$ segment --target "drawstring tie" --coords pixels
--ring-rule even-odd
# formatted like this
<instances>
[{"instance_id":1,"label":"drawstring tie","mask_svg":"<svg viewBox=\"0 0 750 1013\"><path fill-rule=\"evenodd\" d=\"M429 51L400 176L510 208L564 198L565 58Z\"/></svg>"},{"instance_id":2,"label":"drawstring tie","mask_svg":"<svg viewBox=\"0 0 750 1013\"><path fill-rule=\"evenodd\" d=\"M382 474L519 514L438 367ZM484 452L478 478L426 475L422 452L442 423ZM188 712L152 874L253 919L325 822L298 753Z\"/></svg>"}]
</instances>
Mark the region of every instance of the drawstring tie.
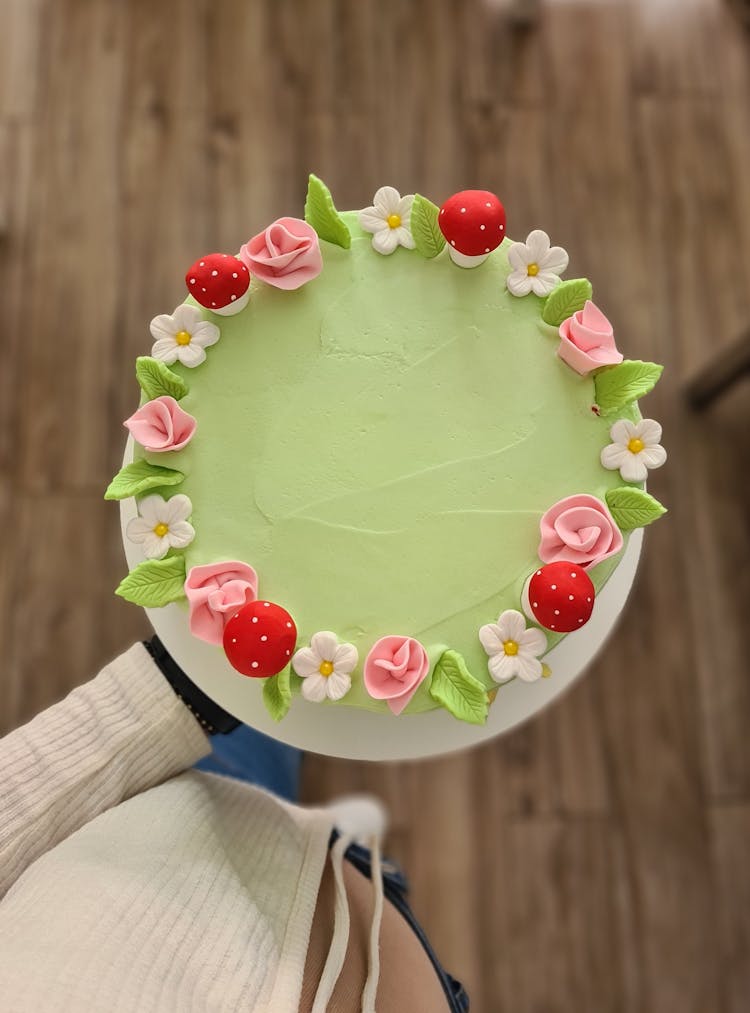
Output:
<instances>
[{"instance_id":1,"label":"drawstring tie","mask_svg":"<svg viewBox=\"0 0 750 1013\"><path fill-rule=\"evenodd\" d=\"M344 854L354 838L350 835L338 837L330 852L335 888L334 929L327 957L312 1007L312 1013L325 1013L343 967L350 931L350 920L348 900L343 874ZM361 1013L375 1013L375 1002L380 971L379 941L384 902L384 892L381 865L380 842L377 835L373 835L368 843L371 851L371 880L373 888L373 911L370 929L368 953L368 974L362 997Z\"/></svg>"}]
</instances>

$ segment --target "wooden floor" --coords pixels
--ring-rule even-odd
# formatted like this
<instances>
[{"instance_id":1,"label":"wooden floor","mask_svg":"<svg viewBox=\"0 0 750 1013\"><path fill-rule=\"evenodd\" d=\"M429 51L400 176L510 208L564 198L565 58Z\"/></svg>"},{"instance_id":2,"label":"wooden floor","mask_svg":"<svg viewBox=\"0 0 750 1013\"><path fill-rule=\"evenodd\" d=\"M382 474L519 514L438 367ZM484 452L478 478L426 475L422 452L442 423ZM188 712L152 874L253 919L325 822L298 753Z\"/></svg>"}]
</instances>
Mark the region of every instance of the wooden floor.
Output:
<instances>
[{"instance_id":1,"label":"wooden floor","mask_svg":"<svg viewBox=\"0 0 750 1013\"><path fill-rule=\"evenodd\" d=\"M628 354L666 363L665 377L647 403L648 412L663 422L670 461L650 485L671 513L648 534L645 559L626 618L594 669L563 701L524 728L472 753L424 764L380 766L308 758L305 797L316 801L360 787L379 792L392 810L391 851L411 872L415 906L447 964L470 988L475 1013L741 1013L750 1008L750 670L746 643L750 603L749 541L750 387L744 381L700 417L689 413L680 386L750 323L750 39L717 0L542 3L537 27L528 30L508 15L504 0L133 0L0 0L0 568L0 720L6 732L60 697L147 630L141 613L111 594L123 570L117 511L101 495L120 458L124 419L137 398L132 361L148 347L148 320L181 300L184 265L209 248L233 250L276 215L301 213L308 169L328 181L340 206L361 207L384 182L439 199L462 187L485 187L501 194L515 238L540 225L568 248L575 273L590 276Z\"/></svg>"}]
</instances>

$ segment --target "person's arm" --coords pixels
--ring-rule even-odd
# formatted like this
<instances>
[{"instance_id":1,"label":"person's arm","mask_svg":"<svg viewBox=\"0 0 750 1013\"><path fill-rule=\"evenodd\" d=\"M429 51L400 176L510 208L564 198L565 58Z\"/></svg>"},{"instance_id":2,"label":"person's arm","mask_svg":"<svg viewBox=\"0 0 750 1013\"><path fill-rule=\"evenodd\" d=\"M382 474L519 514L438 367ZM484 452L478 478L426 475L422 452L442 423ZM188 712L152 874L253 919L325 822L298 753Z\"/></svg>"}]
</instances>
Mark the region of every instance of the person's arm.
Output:
<instances>
[{"instance_id":1,"label":"person's arm","mask_svg":"<svg viewBox=\"0 0 750 1013\"><path fill-rule=\"evenodd\" d=\"M33 861L102 812L188 768L210 752L210 742L198 722L176 694L143 645L137 644L103 669L94 679L72 691L65 699L0 740L0 899Z\"/></svg>"}]
</instances>

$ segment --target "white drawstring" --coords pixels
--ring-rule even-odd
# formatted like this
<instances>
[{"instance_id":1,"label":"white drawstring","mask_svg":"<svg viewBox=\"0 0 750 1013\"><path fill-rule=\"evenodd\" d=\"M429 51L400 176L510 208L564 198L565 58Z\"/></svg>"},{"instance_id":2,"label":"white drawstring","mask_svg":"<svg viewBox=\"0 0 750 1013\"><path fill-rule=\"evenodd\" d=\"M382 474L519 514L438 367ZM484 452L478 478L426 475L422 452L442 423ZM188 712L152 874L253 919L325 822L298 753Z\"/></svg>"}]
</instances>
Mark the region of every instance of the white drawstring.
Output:
<instances>
[{"instance_id":1,"label":"white drawstring","mask_svg":"<svg viewBox=\"0 0 750 1013\"><path fill-rule=\"evenodd\" d=\"M343 965L348 942L350 923L348 900L343 875L343 863L344 853L351 842L351 836L340 836L331 849L331 863L334 875L335 889L335 904L334 929L328 954L312 1008L312 1013L325 1013Z\"/></svg>"},{"instance_id":2,"label":"white drawstring","mask_svg":"<svg viewBox=\"0 0 750 1013\"><path fill-rule=\"evenodd\" d=\"M380 971L380 962L379 941L384 902L384 892L381 865L380 842L377 835L373 835L371 839L371 876L374 893L374 901L369 943L368 966L368 975L362 998L362 1013L376 1013L375 1003Z\"/></svg>"},{"instance_id":3,"label":"white drawstring","mask_svg":"<svg viewBox=\"0 0 750 1013\"><path fill-rule=\"evenodd\" d=\"M312 1013L325 1013L342 970L348 944L350 925L348 900L343 874L344 855L352 840L352 836L341 836L335 842L330 853L335 886L335 903L334 926L330 947L312 1007ZM362 997L362 1013L376 1013L375 1003L380 971L379 937L384 903L384 895L379 837L374 834L371 839L371 879L374 893L373 912L370 931L368 955L368 975Z\"/></svg>"}]
</instances>

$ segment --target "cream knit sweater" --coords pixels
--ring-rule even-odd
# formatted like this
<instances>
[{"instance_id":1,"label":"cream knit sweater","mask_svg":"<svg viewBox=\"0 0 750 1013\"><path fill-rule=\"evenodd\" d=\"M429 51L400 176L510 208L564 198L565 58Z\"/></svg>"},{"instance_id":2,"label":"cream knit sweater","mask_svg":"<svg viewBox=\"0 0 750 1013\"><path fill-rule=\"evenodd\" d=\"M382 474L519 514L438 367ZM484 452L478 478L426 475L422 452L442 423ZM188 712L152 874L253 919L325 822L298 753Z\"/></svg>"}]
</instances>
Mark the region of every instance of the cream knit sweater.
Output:
<instances>
[{"instance_id":1,"label":"cream knit sweater","mask_svg":"<svg viewBox=\"0 0 750 1013\"><path fill-rule=\"evenodd\" d=\"M206 736L150 660L144 648L138 644L57 705L0 741L0 1008L6 1013L53 1011L183 1011L236 1010L284 1013L298 1010L311 926L328 849L332 818L324 811L296 808L242 782L186 769L211 750Z\"/></svg>"},{"instance_id":2,"label":"cream knit sweater","mask_svg":"<svg viewBox=\"0 0 750 1013\"><path fill-rule=\"evenodd\" d=\"M140 644L135 646L58 704L0 741L0 1010L4 1013L173 1013L217 1011L259 1013L443 1013L447 1008L445 994L429 957L408 922L383 896L378 844L374 841L372 881L342 859L349 839L343 835L329 851L332 817L327 810L303 810L241 781L187 769L209 752L208 740Z\"/></svg>"}]
</instances>

